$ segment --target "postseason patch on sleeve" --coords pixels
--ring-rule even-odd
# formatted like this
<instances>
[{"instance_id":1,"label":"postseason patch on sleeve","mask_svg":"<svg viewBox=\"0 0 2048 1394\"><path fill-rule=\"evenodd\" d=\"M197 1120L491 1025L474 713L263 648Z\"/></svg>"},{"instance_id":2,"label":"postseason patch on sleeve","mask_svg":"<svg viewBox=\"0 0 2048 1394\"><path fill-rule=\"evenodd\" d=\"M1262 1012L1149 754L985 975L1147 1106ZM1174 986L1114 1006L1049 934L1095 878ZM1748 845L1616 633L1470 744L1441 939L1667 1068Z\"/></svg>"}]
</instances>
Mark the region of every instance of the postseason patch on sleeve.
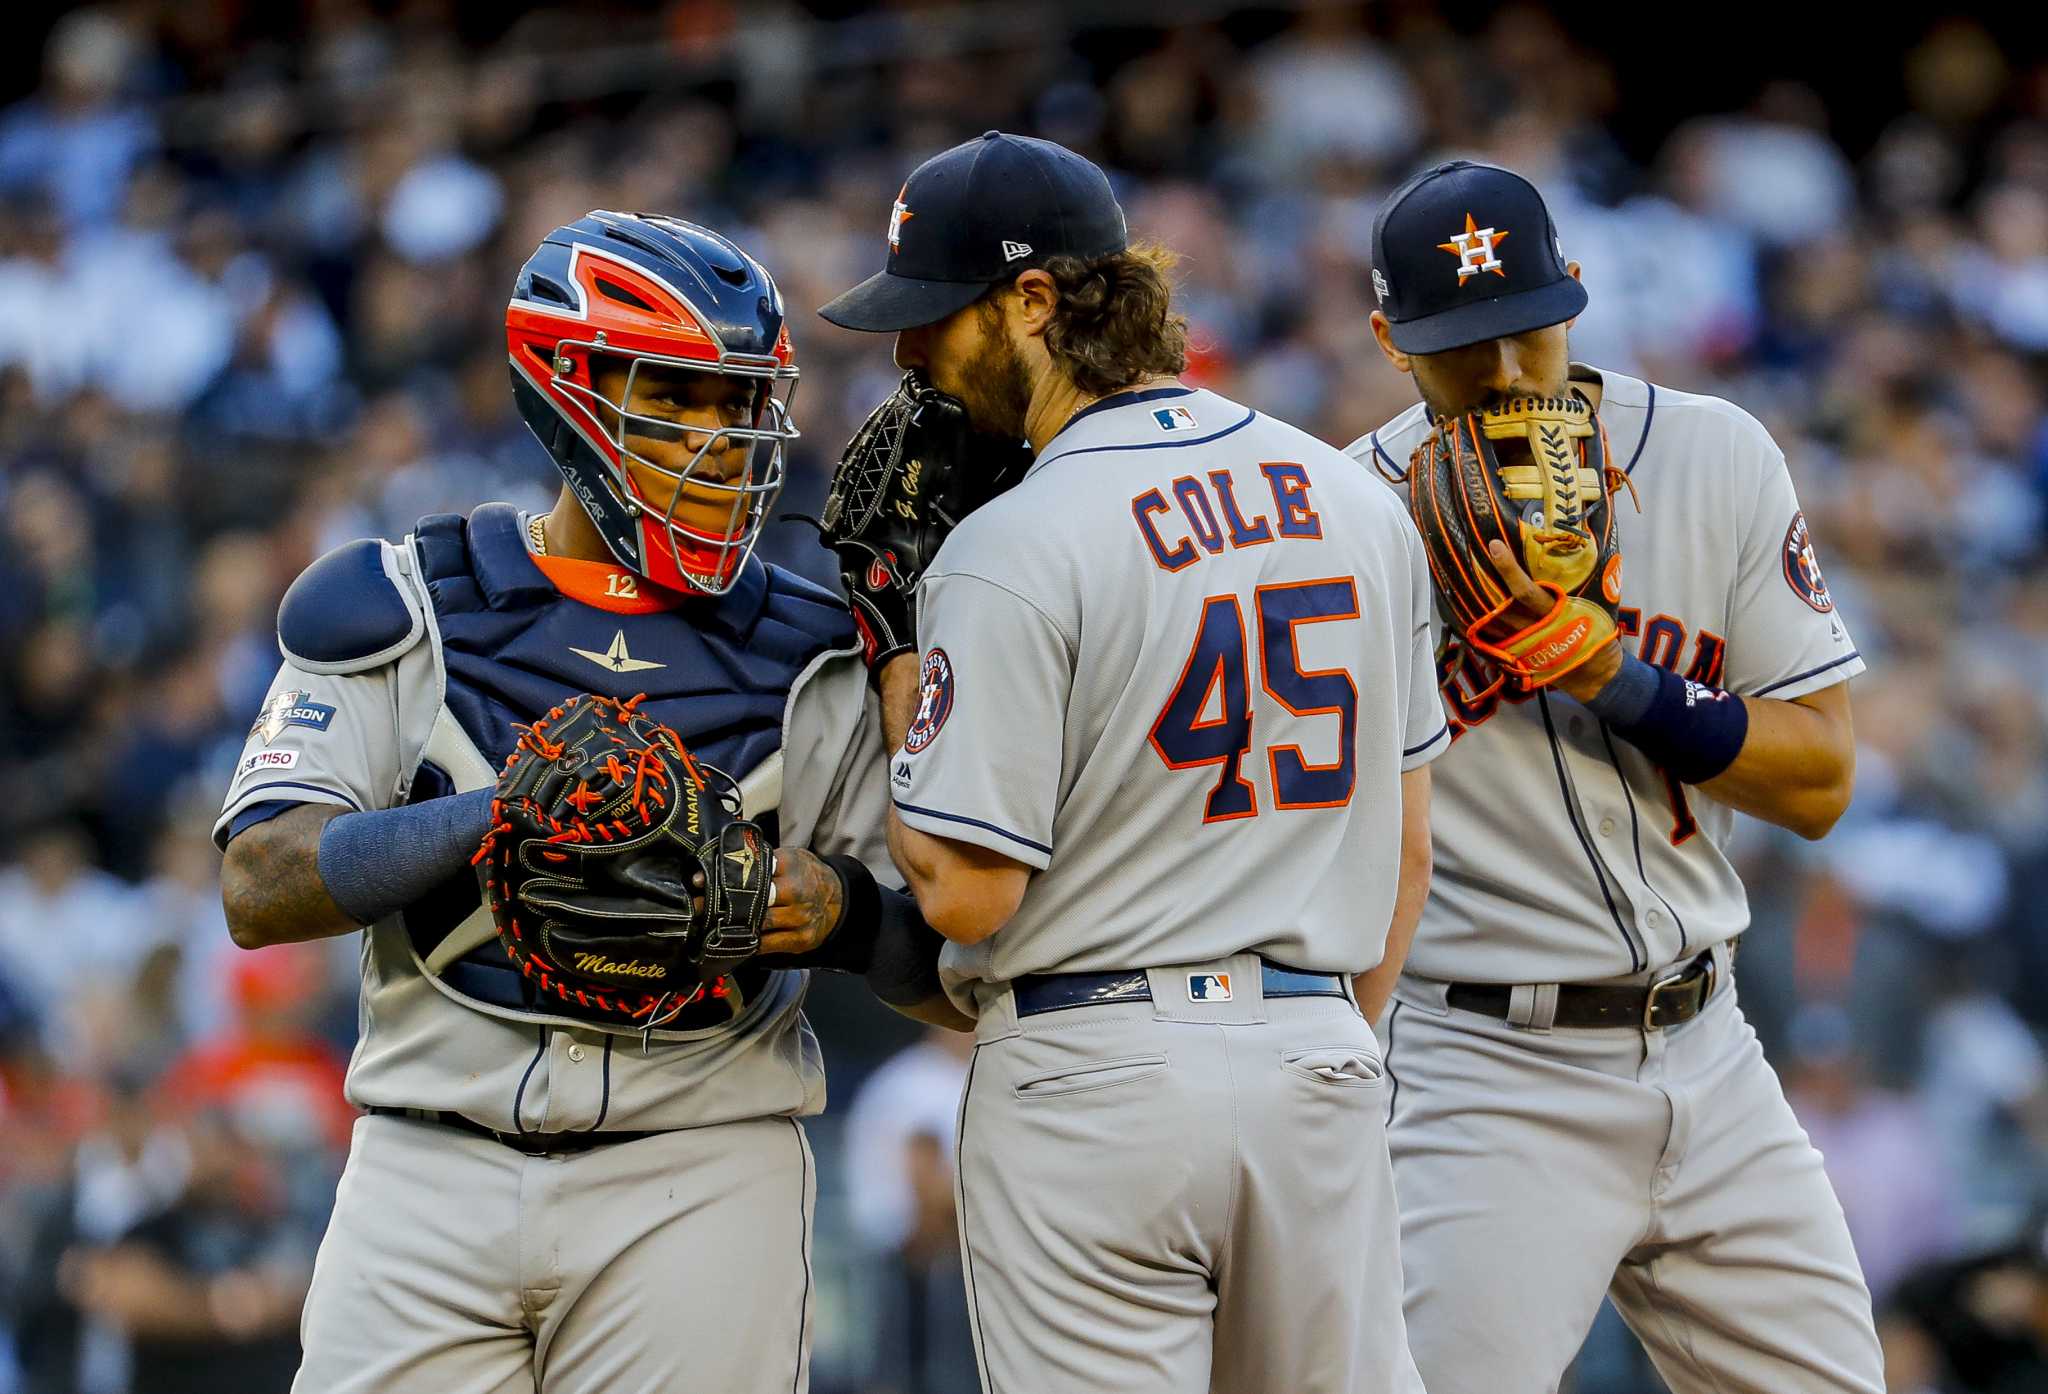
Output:
<instances>
[{"instance_id":1,"label":"postseason patch on sleeve","mask_svg":"<svg viewBox=\"0 0 2048 1394\"><path fill-rule=\"evenodd\" d=\"M324 732L328 729L335 715L335 707L313 701L309 690L287 689L274 694L264 705L251 729L252 736L259 736L267 747L289 728L298 727Z\"/></svg>"},{"instance_id":2,"label":"postseason patch on sleeve","mask_svg":"<svg viewBox=\"0 0 2048 1394\"><path fill-rule=\"evenodd\" d=\"M1783 568L1786 581L1794 593L1811 608L1820 613L1829 613L1834 607L1801 511L1794 514L1783 544Z\"/></svg>"}]
</instances>

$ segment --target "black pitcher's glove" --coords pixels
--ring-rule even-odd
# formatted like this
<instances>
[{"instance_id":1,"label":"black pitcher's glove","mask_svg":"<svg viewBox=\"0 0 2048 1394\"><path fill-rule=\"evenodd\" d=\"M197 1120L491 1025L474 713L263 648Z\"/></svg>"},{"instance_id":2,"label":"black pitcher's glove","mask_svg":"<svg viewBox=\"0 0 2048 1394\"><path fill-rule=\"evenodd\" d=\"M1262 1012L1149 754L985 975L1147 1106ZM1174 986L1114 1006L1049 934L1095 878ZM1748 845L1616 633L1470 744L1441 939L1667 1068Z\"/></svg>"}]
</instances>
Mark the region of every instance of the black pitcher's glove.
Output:
<instances>
[{"instance_id":1,"label":"black pitcher's glove","mask_svg":"<svg viewBox=\"0 0 2048 1394\"><path fill-rule=\"evenodd\" d=\"M832 479L821 522L822 541L836 552L871 676L891 656L916 649L915 596L917 586L945 538L969 513L1019 481L1033 458L1027 445L972 430L963 403L932 388L918 372L907 372L896 391L876 408L848 445Z\"/></svg>"},{"instance_id":2,"label":"black pitcher's glove","mask_svg":"<svg viewBox=\"0 0 2048 1394\"><path fill-rule=\"evenodd\" d=\"M497 782L492 829L475 857L485 900L505 949L550 1009L652 1031L704 995L722 976L756 952L773 888L771 845L757 824L740 819L737 790L725 775L692 759L675 732L635 709L635 703L586 694L572 698L524 729Z\"/></svg>"}]
</instances>

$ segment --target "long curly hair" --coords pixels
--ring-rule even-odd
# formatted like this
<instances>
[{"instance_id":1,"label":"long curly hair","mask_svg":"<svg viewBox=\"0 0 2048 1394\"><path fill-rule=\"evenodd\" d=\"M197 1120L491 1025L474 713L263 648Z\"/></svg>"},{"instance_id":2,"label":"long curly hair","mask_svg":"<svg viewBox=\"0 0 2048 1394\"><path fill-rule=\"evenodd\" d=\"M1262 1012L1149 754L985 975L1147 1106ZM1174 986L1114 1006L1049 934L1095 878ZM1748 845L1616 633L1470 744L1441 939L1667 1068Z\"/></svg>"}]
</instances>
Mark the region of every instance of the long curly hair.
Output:
<instances>
[{"instance_id":1,"label":"long curly hair","mask_svg":"<svg viewBox=\"0 0 2048 1394\"><path fill-rule=\"evenodd\" d=\"M1186 318L1173 310L1171 275L1177 263L1177 255L1159 244L1141 243L1109 256L1086 259L1068 256L1051 257L1042 265L1058 287L1059 303L1044 340L1049 353L1081 390L1096 396L1118 391L1148 377L1179 374L1186 366L1188 327Z\"/></svg>"}]
</instances>

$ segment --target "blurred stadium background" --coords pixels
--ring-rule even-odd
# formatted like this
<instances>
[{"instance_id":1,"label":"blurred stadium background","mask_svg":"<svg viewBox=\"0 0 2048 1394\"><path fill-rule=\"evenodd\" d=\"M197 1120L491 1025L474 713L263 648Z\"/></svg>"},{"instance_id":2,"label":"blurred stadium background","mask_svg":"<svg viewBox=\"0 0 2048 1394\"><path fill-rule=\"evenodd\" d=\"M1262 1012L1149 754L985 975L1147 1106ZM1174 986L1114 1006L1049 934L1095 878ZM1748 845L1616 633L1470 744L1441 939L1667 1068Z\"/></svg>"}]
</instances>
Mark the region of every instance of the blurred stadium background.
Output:
<instances>
[{"instance_id":1,"label":"blurred stadium background","mask_svg":"<svg viewBox=\"0 0 2048 1394\"><path fill-rule=\"evenodd\" d=\"M1910 21L1738 4L1655 20L1634 6L1453 4L1040 3L858 6L827 0L537 6L455 0L135 0L94 8L10 6L0 81L0 1391L284 1390L294 1363L293 1320L347 1136L338 1080L354 1028L354 943L240 955L223 930L208 825L274 662L274 605L298 569L331 545L493 497L543 505L556 477L509 407L500 318L512 274L543 231L594 207L674 212L732 233L782 280L804 375L790 510L815 509L838 444L893 380L885 350L807 314L877 261L890 193L918 159L992 125L1059 138L1112 170L1136 230L1180 249L1202 381L1344 444L1410 400L1370 340L1366 248L1376 198L1424 157L1463 152L1513 165L1539 182L1593 294L1574 356L1741 402L1785 445L1834 590L1872 666L1854 688L1861 755L1854 809L1818 847L1749 826L1742 841L1756 912L1741 966L1744 1002L1829 1164L1879 1304L1898 1394L2048 1390L2048 568L2048 63L2023 5ZM835 1101L821 1121L819 1394L951 1394L976 1388L960 1322L946 1162L959 1054L829 981L812 995ZM1647 1394L1661 1388L1609 1313L1575 1367L1573 1394ZM826 555L792 527L771 542L774 559L827 578Z\"/></svg>"}]
</instances>

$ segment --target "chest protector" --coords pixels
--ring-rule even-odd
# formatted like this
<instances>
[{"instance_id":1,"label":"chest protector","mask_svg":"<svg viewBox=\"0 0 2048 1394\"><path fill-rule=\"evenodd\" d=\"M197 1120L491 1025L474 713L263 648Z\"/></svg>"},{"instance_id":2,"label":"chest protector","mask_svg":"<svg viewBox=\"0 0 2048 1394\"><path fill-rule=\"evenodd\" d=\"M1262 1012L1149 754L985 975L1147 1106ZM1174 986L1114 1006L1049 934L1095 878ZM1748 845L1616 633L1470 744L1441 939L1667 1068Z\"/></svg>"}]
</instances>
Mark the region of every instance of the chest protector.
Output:
<instances>
[{"instance_id":1,"label":"chest protector","mask_svg":"<svg viewBox=\"0 0 2048 1394\"><path fill-rule=\"evenodd\" d=\"M514 723L526 723L575 694L589 691L625 700L644 693L639 708L678 732L695 757L728 773L749 792L748 809L774 835L782 725L792 684L818 654L854 643L852 621L837 597L790 572L754 560L724 596L691 598L676 609L636 615L601 610L560 593L529 557L518 515L510 505L488 503L467 516L437 515L421 520L411 541L431 610L445 682L442 709L412 786L413 802L481 785L501 769L515 742ZM562 1021L562 1004L551 999L544 1007L495 938L472 874L454 876L403 911L403 924L424 969L450 994L479 1010L532 1022ZM714 1028L738 1015L768 982L769 970L743 967L660 1035ZM594 1010L575 1023L639 1032Z\"/></svg>"}]
</instances>

